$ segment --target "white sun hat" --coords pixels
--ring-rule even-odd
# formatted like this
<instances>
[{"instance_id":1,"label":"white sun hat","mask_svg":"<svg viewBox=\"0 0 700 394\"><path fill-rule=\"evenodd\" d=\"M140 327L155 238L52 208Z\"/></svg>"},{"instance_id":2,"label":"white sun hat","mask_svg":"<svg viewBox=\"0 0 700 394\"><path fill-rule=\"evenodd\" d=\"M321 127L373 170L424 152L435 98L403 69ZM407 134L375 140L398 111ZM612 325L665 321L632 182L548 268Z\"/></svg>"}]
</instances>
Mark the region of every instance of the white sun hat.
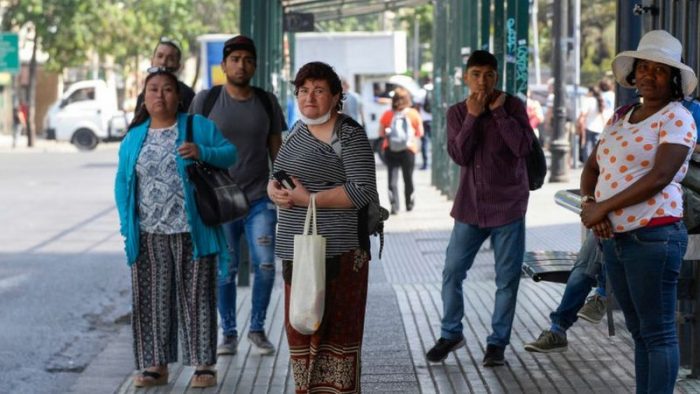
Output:
<instances>
[{"instance_id":1,"label":"white sun hat","mask_svg":"<svg viewBox=\"0 0 700 394\"><path fill-rule=\"evenodd\" d=\"M632 72L635 59L642 59L665 64L679 69L681 73L682 89L685 96L690 95L694 90L697 84L697 78L692 68L686 65L681 62L682 48L680 41L664 30L652 30L647 33L641 38L636 51L624 51L618 54L613 61L612 65L613 73L617 82L623 87L634 88L626 79L628 75Z\"/></svg>"}]
</instances>

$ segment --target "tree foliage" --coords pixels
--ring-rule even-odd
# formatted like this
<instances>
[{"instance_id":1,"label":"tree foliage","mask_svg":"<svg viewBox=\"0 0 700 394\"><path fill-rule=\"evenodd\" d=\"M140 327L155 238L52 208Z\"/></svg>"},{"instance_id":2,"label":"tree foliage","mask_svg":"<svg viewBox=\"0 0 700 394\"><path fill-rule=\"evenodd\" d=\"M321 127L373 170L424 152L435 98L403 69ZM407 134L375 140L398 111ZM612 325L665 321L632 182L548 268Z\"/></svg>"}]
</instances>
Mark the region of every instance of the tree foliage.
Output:
<instances>
[{"instance_id":1,"label":"tree foliage","mask_svg":"<svg viewBox=\"0 0 700 394\"><path fill-rule=\"evenodd\" d=\"M5 11L2 23L4 31L23 27L30 23L35 27L40 48L49 55L48 66L51 70L60 71L67 67L84 64L93 50L103 56L112 56L117 64L132 64L134 59L150 57L155 43L163 36L179 41L184 53L195 54L197 47L196 36L208 33L234 33L238 31L239 9L238 2L225 2L210 0L14 0Z\"/></svg>"},{"instance_id":2,"label":"tree foliage","mask_svg":"<svg viewBox=\"0 0 700 394\"><path fill-rule=\"evenodd\" d=\"M98 15L100 7L99 0L17 0L7 8L2 21L3 30L22 27L31 24L35 33L36 41L49 56L49 60L46 66L52 70L61 70L66 67L79 65L85 62L96 38Z\"/></svg>"},{"instance_id":3,"label":"tree foliage","mask_svg":"<svg viewBox=\"0 0 700 394\"><path fill-rule=\"evenodd\" d=\"M616 2L609 0L588 0L581 2L581 84L586 85L593 84L604 76L610 69L611 63L615 53L615 32ZM553 0L537 0L539 8L538 21L539 44L541 49L540 56L542 64L551 64L551 60L553 48L552 33L552 22L554 18L552 7Z\"/></svg>"}]
</instances>

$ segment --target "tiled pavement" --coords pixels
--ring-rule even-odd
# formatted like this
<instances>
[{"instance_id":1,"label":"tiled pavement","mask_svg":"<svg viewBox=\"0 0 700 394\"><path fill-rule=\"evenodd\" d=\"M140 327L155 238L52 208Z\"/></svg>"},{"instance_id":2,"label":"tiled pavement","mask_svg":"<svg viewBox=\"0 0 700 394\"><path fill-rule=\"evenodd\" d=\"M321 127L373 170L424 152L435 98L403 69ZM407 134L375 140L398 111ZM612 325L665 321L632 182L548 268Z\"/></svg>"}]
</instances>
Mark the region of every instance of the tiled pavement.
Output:
<instances>
[{"instance_id":1,"label":"tiled pavement","mask_svg":"<svg viewBox=\"0 0 700 394\"><path fill-rule=\"evenodd\" d=\"M495 290L492 252L486 247L480 252L465 284L465 336L468 343L439 364L428 364L423 356L439 336L441 308L440 281L444 254L451 228L450 202L429 185L429 172L416 170L417 204L413 212L401 212L388 221L383 260L372 261L362 364L362 391L369 393L632 393L634 380L631 340L624 327L620 312L614 312L618 335L608 338L605 322L597 325L579 321L569 332L569 352L553 355L531 354L523 350L523 344L536 338L549 322L548 315L557 305L563 290L563 285L534 282L524 277L521 283L511 343L506 352L507 367L485 368L481 366ZM293 387L283 326L283 301L279 278L268 314L267 331L279 350L273 356L260 356L253 351L245 338L240 342L238 355L231 357L221 357L218 363L219 387L205 390L187 389L193 369L171 364L169 385L160 389L136 390L131 386L131 340L128 326L83 373L74 388L77 393L137 392L152 393L292 393ZM580 227L575 215L554 204L553 195L559 189L576 187L578 174L572 174L569 184L547 184L540 190L532 193L527 218L527 250L577 250L580 244ZM250 305L249 288L240 288L238 327L247 327ZM682 379L677 386L677 393L700 393L700 381ZM386 206L386 172L378 166L378 184Z\"/></svg>"}]
</instances>

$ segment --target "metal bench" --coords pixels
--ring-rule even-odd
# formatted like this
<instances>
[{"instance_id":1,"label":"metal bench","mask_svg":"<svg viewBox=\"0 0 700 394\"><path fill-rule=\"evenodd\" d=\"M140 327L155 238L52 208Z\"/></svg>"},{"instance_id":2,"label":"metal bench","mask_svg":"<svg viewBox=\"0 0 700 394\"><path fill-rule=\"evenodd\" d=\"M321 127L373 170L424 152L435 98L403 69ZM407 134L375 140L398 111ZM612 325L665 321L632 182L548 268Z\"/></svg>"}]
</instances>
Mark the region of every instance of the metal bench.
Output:
<instances>
[{"instance_id":1,"label":"metal bench","mask_svg":"<svg viewBox=\"0 0 700 394\"><path fill-rule=\"evenodd\" d=\"M522 269L523 273L537 282L544 281L559 283L566 283L568 279L570 272L578 256L578 252L560 251L529 251L525 253ZM581 197L578 189L571 189L567 190L560 190L555 195L555 202L559 205L577 214L580 214L580 203ZM582 239L585 235L585 228L582 227Z\"/></svg>"},{"instance_id":2,"label":"metal bench","mask_svg":"<svg viewBox=\"0 0 700 394\"><path fill-rule=\"evenodd\" d=\"M568 279L570 272L578 256L578 253L566 251L529 251L525 253L522 268L523 273L537 282L542 281L561 283L566 283Z\"/></svg>"}]
</instances>

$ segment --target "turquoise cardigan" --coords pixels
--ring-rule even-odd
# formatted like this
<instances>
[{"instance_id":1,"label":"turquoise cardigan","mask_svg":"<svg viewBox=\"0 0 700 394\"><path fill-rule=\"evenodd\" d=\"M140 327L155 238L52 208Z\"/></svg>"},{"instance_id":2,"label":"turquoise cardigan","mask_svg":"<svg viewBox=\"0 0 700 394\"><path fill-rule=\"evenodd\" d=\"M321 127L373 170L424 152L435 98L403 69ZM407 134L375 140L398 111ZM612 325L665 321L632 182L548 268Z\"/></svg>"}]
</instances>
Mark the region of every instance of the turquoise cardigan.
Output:
<instances>
[{"instance_id":1,"label":"turquoise cardigan","mask_svg":"<svg viewBox=\"0 0 700 394\"><path fill-rule=\"evenodd\" d=\"M128 265L132 265L138 257L140 232L137 206L135 166L150 125L150 118L146 121L130 130L121 143L119 150L119 159L115 185L115 196L120 222L120 231L125 240L125 247ZM226 241L220 226L211 227L204 224L198 212L194 198L193 189L184 168L193 161L182 157L176 153L177 170L181 177L184 188L185 207L194 249L194 259L207 255L218 254L219 272L227 269L229 258ZM199 148L200 160L221 168L227 168L233 165L238 157L236 147L226 140L213 122L199 115L193 115L193 141ZM177 117L178 131L176 146L180 146L185 141L187 113L179 113Z\"/></svg>"}]
</instances>

